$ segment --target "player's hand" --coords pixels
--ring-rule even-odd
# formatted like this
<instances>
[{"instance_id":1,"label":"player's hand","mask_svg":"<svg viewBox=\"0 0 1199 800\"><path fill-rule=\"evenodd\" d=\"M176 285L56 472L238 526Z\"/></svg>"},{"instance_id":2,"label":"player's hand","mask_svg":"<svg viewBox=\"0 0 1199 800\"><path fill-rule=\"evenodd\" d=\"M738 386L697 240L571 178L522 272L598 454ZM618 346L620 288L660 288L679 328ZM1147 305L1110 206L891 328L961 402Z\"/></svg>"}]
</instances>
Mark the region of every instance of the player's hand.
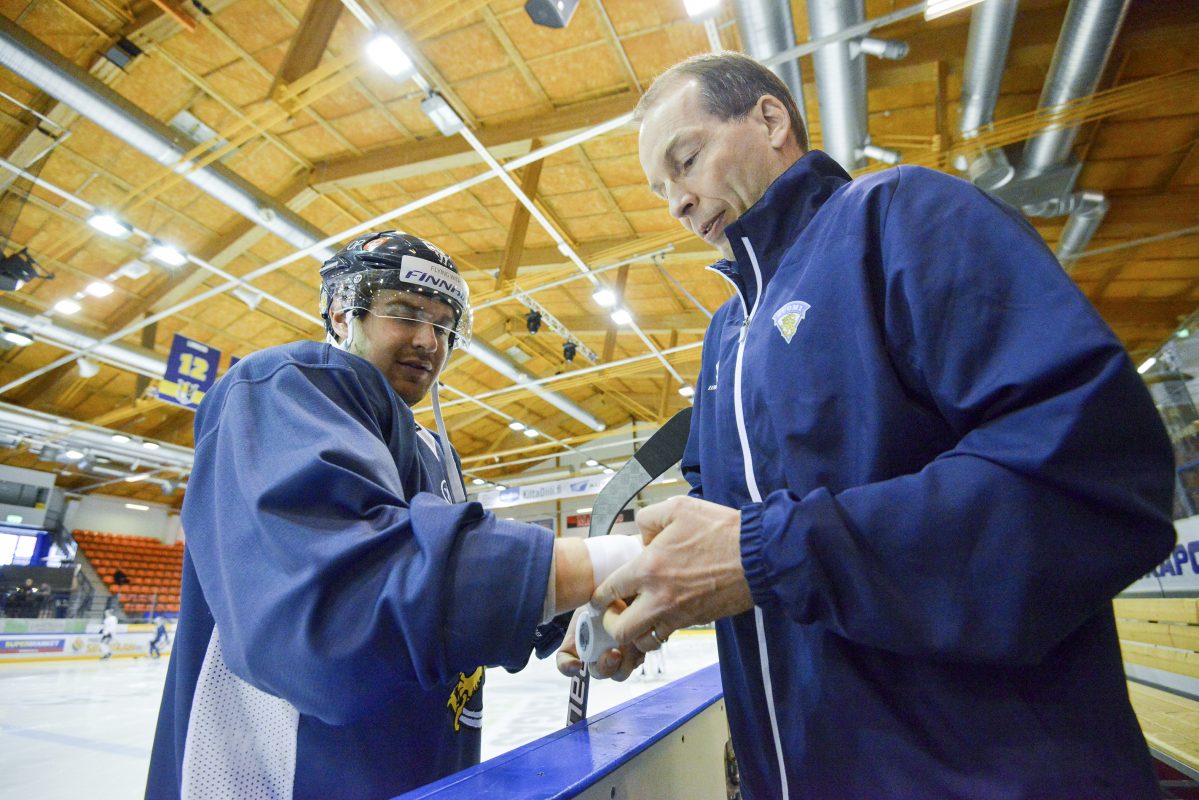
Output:
<instances>
[{"instance_id":1,"label":"player's hand","mask_svg":"<svg viewBox=\"0 0 1199 800\"><path fill-rule=\"evenodd\" d=\"M740 510L681 495L637 511L636 519L648 547L637 558L615 571L594 593L592 603L603 608L623 599L630 603L620 614L605 614L604 627L618 643L664 641L676 630L750 610L754 605L742 565L740 547Z\"/></svg>"},{"instance_id":2,"label":"player's hand","mask_svg":"<svg viewBox=\"0 0 1199 800\"><path fill-rule=\"evenodd\" d=\"M601 654L599 661L591 666L590 674L600 679L611 678L617 681L622 681L628 678L644 659L644 653L631 644L618 649L613 649ZM578 655L575 634L579 618L585 611L585 606L576 609L562 643L556 655L556 664L560 673L569 677L579 674L582 667L582 661ZM625 604L618 601L617 608L623 609Z\"/></svg>"}]
</instances>

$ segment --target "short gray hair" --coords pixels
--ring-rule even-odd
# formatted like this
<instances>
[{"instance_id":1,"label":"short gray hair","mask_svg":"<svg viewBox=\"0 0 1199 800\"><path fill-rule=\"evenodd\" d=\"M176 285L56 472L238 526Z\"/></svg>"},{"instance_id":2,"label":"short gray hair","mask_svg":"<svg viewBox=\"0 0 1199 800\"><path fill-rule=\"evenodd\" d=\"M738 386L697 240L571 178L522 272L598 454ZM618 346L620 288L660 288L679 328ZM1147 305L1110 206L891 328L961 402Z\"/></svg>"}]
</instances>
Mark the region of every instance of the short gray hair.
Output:
<instances>
[{"instance_id":1,"label":"short gray hair","mask_svg":"<svg viewBox=\"0 0 1199 800\"><path fill-rule=\"evenodd\" d=\"M769 95L778 99L786 108L795 140L802 150L808 150L808 140L805 126L793 96L781 79L761 63L750 57L731 51L717 53L705 53L693 56L676 64L660 75L640 99L634 112L634 119L640 122L651 107L659 101L667 90L686 78L696 78L699 83L705 111L723 120L739 120L745 118L763 95Z\"/></svg>"}]
</instances>

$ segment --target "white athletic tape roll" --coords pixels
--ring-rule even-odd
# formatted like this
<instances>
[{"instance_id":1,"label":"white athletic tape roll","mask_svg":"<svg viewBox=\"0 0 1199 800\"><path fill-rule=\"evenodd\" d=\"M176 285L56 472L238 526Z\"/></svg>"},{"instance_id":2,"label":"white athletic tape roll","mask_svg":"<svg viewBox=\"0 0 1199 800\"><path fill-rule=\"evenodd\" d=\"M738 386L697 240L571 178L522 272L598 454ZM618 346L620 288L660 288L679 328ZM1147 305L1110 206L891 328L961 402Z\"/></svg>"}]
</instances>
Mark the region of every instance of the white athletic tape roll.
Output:
<instances>
[{"instance_id":1,"label":"white athletic tape roll","mask_svg":"<svg viewBox=\"0 0 1199 800\"><path fill-rule=\"evenodd\" d=\"M588 604L579 616L576 631L576 644L581 660L588 664L595 664L603 653L611 649L618 649L618 645L602 625L603 610L597 610L593 605Z\"/></svg>"},{"instance_id":2,"label":"white athletic tape roll","mask_svg":"<svg viewBox=\"0 0 1199 800\"><path fill-rule=\"evenodd\" d=\"M591 560L595 587L599 587L613 572L639 555L644 548L640 535L625 535L615 534L584 539Z\"/></svg>"}]
</instances>

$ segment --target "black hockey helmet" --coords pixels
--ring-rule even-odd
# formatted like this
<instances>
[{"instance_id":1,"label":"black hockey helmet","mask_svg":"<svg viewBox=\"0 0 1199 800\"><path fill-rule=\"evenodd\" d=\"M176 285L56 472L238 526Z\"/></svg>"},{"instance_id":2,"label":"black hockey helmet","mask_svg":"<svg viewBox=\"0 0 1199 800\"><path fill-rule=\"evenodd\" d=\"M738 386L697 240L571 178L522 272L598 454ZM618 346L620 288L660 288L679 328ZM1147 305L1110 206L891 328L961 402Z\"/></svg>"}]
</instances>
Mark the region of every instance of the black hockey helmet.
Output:
<instances>
[{"instance_id":1,"label":"black hockey helmet","mask_svg":"<svg viewBox=\"0 0 1199 800\"><path fill-rule=\"evenodd\" d=\"M369 311L372 297L377 289L392 289L413 292L433 297L447 304L453 310L454 322L450 338L450 347L461 346L469 342L472 322L468 287L451 258L429 241L407 233L392 230L365 234L353 240L323 264L320 271L321 281L320 311L328 334L332 335L330 309L336 297L347 310Z\"/></svg>"}]
</instances>

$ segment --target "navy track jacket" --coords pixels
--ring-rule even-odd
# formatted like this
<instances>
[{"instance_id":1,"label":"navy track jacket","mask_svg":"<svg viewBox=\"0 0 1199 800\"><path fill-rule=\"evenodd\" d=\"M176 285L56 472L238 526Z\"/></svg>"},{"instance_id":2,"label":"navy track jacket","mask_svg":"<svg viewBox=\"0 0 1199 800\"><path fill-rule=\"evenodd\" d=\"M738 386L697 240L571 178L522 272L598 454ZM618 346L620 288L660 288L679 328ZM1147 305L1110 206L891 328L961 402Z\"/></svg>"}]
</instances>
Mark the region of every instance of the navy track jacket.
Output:
<instances>
[{"instance_id":1,"label":"navy track jacket","mask_svg":"<svg viewBox=\"0 0 1199 800\"><path fill-rule=\"evenodd\" d=\"M327 345L307 342L274 347L242 359L207 395L197 414L195 464L183 510L186 545L182 605L152 757L146 798L345 798L384 800L478 762L484 665L524 666L542 609L552 553L552 533L536 526L498 520L475 503L452 505L443 498L446 476L431 433L417 429L411 412L370 362Z\"/></svg>"},{"instance_id":2,"label":"navy track jacket","mask_svg":"<svg viewBox=\"0 0 1199 800\"><path fill-rule=\"evenodd\" d=\"M1164 558L1171 548L1172 451L1151 399L1121 345L1022 217L966 182L906 165L852 181L829 157L815 150L796 162L727 233L736 258L713 266L736 286L736 295L716 313L707 332L685 470L696 496L742 510L741 553L756 609L718 622L720 660L731 727L747 799L1081 798L1119 800L1158 798L1150 757L1127 698L1110 599Z\"/></svg>"}]
</instances>

